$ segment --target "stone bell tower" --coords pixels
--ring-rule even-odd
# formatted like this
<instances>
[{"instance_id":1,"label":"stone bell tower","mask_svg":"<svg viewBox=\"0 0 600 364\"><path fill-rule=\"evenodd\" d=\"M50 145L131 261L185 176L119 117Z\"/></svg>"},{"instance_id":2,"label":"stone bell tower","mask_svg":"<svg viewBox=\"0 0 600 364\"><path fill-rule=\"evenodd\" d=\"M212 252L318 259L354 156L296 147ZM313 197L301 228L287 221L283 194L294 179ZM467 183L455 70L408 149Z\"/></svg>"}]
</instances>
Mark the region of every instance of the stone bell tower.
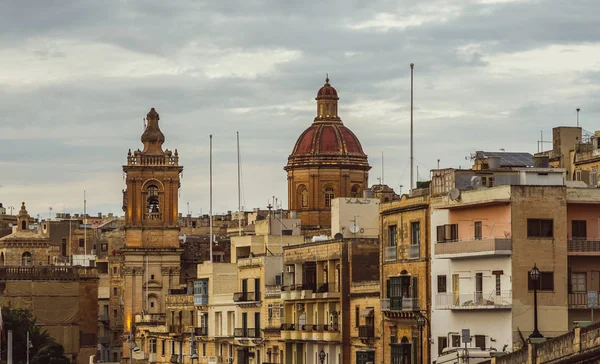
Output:
<instances>
[{"instance_id":1,"label":"stone bell tower","mask_svg":"<svg viewBox=\"0 0 600 364\"><path fill-rule=\"evenodd\" d=\"M180 247L179 240L178 211L178 195L183 167L179 165L177 149L173 152L162 148L165 138L159 127L159 115L153 107L146 117L147 125L141 139L144 146L143 150L129 151L127 158L127 164L123 166L127 186L123 193L123 208L126 218L125 229L126 233L125 246L121 249L122 263L123 289L122 293L124 332L129 333L137 315L146 314L165 314L164 298L172 288L178 288L180 283L180 256L183 251ZM123 358L128 358L129 350L126 343L123 352Z\"/></svg>"}]
</instances>

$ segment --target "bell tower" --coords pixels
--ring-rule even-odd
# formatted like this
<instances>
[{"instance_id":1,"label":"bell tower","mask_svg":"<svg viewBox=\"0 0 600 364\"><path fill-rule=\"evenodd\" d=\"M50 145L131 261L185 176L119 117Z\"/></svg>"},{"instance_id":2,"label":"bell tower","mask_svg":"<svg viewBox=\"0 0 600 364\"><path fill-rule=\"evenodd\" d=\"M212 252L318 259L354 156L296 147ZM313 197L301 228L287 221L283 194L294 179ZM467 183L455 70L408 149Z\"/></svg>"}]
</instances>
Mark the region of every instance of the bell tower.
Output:
<instances>
[{"instance_id":1,"label":"bell tower","mask_svg":"<svg viewBox=\"0 0 600 364\"><path fill-rule=\"evenodd\" d=\"M164 136L159 127L159 114L152 108L146 118L147 125L141 137L143 150L138 149L133 152L129 151L127 157L127 164L123 166L126 182L126 188L123 192L123 209L125 213L125 246L121 250L123 290L120 294L123 304L124 333L129 333L138 320L144 320L144 315L153 314L164 314L164 305L159 304L171 289L180 287L180 257L183 251L179 243L178 206L178 196L180 185L180 176L184 168L179 165L178 151L163 150ZM123 358L129 357L129 350L123 350Z\"/></svg>"}]
</instances>

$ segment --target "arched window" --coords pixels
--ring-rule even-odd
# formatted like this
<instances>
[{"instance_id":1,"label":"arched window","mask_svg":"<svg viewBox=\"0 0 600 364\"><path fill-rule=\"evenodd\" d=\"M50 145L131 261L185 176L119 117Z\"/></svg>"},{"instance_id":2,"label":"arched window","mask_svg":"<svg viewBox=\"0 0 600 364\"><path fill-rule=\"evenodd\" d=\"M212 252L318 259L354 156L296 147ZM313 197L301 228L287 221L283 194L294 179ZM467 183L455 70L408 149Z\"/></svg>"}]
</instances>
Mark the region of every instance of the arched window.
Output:
<instances>
[{"instance_id":1,"label":"arched window","mask_svg":"<svg viewBox=\"0 0 600 364\"><path fill-rule=\"evenodd\" d=\"M353 185L355 186L352 186L350 195L352 196L350 197L356 198L360 197L359 194L359 187L358 185Z\"/></svg>"},{"instance_id":2,"label":"arched window","mask_svg":"<svg viewBox=\"0 0 600 364\"><path fill-rule=\"evenodd\" d=\"M147 189L147 211L151 219L157 219L159 215L160 211L159 198L159 191L158 187L154 185L150 185Z\"/></svg>"},{"instance_id":3,"label":"arched window","mask_svg":"<svg viewBox=\"0 0 600 364\"><path fill-rule=\"evenodd\" d=\"M33 264L32 261L32 254L29 252L24 252L22 256L22 266L30 266Z\"/></svg>"},{"instance_id":4,"label":"arched window","mask_svg":"<svg viewBox=\"0 0 600 364\"><path fill-rule=\"evenodd\" d=\"M335 197L333 188L329 187L328 186L325 190L325 207L331 207L331 202Z\"/></svg>"},{"instance_id":5,"label":"arched window","mask_svg":"<svg viewBox=\"0 0 600 364\"><path fill-rule=\"evenodd\" d=\"M26 230L27 228L27 224L26 220L23 220L21 223L21 228L22 230Z\"/></svg>"},{"instance_id":6,"label":"arched window","mask_svg":"<svg viewBox=\"0 0 600 364\"><path fill-rule=\"evenodd\" d=\"M308 191L305 185L299 185L297 189L297 206L301 208L308 208L309 206L309 196Z\"/></svg>"}]
</instances>

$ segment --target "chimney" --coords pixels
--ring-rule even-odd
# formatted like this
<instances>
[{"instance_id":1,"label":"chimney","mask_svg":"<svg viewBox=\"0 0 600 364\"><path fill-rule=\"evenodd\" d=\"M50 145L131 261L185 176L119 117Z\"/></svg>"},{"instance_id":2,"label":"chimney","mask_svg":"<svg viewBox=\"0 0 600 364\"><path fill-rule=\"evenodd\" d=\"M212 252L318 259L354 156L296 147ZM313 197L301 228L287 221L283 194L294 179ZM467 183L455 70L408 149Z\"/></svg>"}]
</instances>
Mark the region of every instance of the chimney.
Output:
<instances>
[{"instance_id":1,"label":"chimney","mask_svg":"<svg viewBox=\"0 0 600 364\"><path fill-rule=\"evenodd\" d=\"M363 198L373 198L373 191L370 189L367 189L363 190Z\"/></svg>"},{"instance_id":2,"label":"chimney","mask_svg":"<svg viewBox=\"0 0 600 364\"><path fill-rule=\"evenodd\" d=\"M501 157L497 156L491 156L487 158L488 164L488 168L491 169L496 169L500 168L500 165Z\"/></svg>"}]
</instances>

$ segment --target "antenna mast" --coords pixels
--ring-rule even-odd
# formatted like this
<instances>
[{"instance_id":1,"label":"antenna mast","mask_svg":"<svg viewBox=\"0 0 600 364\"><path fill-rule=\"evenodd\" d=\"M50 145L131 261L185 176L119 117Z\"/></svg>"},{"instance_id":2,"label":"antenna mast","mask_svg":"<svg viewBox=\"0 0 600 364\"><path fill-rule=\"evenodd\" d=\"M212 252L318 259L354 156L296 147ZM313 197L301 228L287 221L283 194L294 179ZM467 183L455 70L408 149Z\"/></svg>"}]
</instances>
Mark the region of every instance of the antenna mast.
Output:
<instances>
[{"instance_id":1,"label":"antenna mast","mask_svg":"<svg viewBox=\"0 0 600 364\"><path fill-rule=\"evenodd\" d=\"M209 249L210 261L212 264L213 258L213 220L212 201L213 197L212 190L212 134L210 134L210 153L209 151L210 156L209 161L210 159L209 176L209 189L210 189L209 193L210 197L209 202L210 206L209 210L210 220L210 236Z\"/></svg>"},{"instance_id":2,"label":"antenna mast","mask_svg":"<svg viewBox=\"0 0 600 364\"><path fill-rule=\"evenodd\" d=\"M410 106L410 169L411 167L410 176L410 189L412 190L414 187L414 180L413 175L414 171L413 144L413 79L414 63L410 63L411 77L411 83Z\"/></svg>"},{"instance_id":3,"label":"antenna mast","mask_svg":"<svg viewBox=\"0 0 600 364\"><path fill-rule=\"evenodd\" d=\"M84 190L84 238L84 257L85 257L84 261L84 265L88 264L87 263L87 220L86 203L87 205L86 198L86 191Z\"/></svg>"},{"instance_id":4,"label":"antenna mast","mask_svg":"<svg viewBox=\"0 0 600 364\"><path fill-rule=\"evenodd\" d=\"M576 113L577 117L577 127L579 127L579 116L580 108L578 108L576 109L577 115Z\"/></svg>"},{"instance_id":5,"label":"antenna mast","mask_svg":"<svg viewBox=\"0 0 600 364\"><path fill-rule=\"evenodd\" d=\"M383 186L384 182L384 153L382 150L381 154L381 158L382 156L381 161L382 166L381 179L381 183Z\"/></svg>"},{"instance_id":6,"label":"antenna mast","mask_svg":"<svg viewBox=\"0 0 600 364\"><path fill-rule=\"evenodd\" d=\"M241 221L242 223L241 212L241 183L240 162L240 157L239 136L239 132L236 132L237 140L237 159L238 165L237 165L238 187L238 235L241 236L242 234Z\"/></svg>"}]
</instances>

